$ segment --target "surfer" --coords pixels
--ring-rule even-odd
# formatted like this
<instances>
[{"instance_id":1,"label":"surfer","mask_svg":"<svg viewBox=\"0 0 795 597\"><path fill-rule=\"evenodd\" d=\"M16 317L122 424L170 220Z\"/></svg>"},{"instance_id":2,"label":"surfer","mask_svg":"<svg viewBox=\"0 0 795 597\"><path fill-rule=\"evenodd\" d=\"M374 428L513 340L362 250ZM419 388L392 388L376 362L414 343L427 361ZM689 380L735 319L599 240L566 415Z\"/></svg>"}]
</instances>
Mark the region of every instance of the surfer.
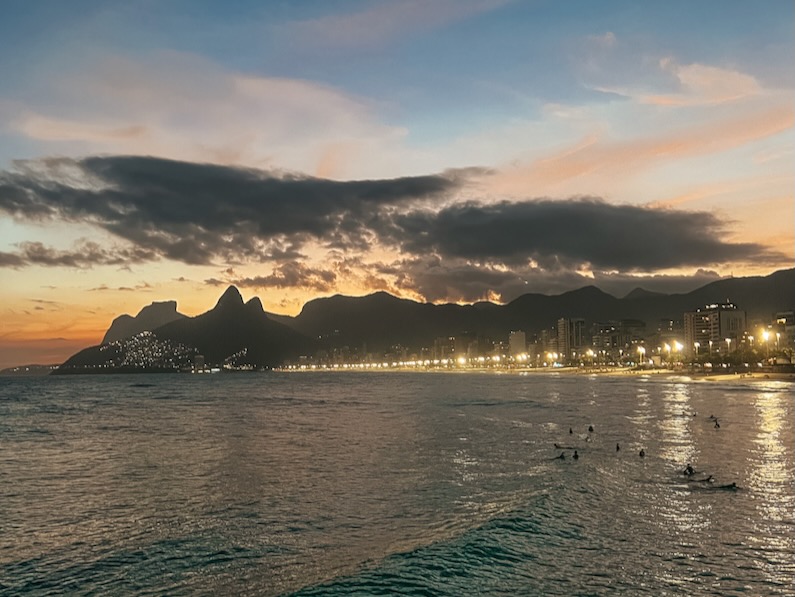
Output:
<instances>
[{"instance_id":1,"label":"surfer","mask_svg":"<svg viewBox=\"0 0 795 597\"><path fill-rule=\"evenodd\" d=\"M620 445L618 442L616 445L616 452L620 451Z\"/></svg>"},{"instance_id":2,"label":"surfer","mask_svg":"<svg viewBox=\"0 0 795 597\"><path fill-rule=\"evenodd\" d=\"M693 468L690 463L688 463L683 472L684 475L691 476L695 474L695 470Z\"/></svg>"},{"instance_id":3,"label":"surfer","mask_svg":"<svg viewBox=\"0 0 795 597\"><path fill-rule=\"evenodd\" d=\"M573 455L573 459L577 460L579 457L577 450L575 450Z\"/></svg>"},{"instance_id":4,"label":"surfer","mask_svg":"<svg viewBox=\"0 0 795 597\"><path fill-rule=\"evenodd\" d=\"M641 449L639 453L639 456L642 458L646 457L645 456L645 450L643 449Z\"/></svg>"},{"instance_id":5,"label":"surfer","mask_svg":"<svg viewBox=\"0 0 795 597\"><path fill-rule=\"evenodd\" d=\"M715 419L715 423L714 425L715 429L719 429L720 427L720 425L717 419Z\"/></svg>"},{"instance_id":6,"label":"surfer","mask_svg":"<svg viewBox=\"0 0 795 597\"><path fill-rule=\"evenodd\" d=\"M565 455L562 451L561 454L558 456L551 458L554 460L565 460Z\"/></svg>"},{"instance_id":7,"label":"surfer","mask_svg":"<svg viewBox=\"0 0 795 597\"><path fill-rule=\"evenodd\" d=\"M573 434L573 431L571 427L570 426L569 433L569 434Z\"/></svg>"},{"instance_id":8,"label":"surfer","mask_svg":"<svg viewBox=\"0 0 795 597\"><path fill-rule=\"evenodd\" d=\"M689 484L690 483L713 483L714 479L712 475L710 475L706 477L701 479L688 479Z\"/></svg>"},{"instance_id":9,"label":"surfer","mask_svg":"<svg viewBox=\"0 0 795 597\"><path fill-rule=\"evenodd\" d=\"M594 429L592 425L589 425L588 430L591 434L594 430Z\"/></svg>"}]
</instances>

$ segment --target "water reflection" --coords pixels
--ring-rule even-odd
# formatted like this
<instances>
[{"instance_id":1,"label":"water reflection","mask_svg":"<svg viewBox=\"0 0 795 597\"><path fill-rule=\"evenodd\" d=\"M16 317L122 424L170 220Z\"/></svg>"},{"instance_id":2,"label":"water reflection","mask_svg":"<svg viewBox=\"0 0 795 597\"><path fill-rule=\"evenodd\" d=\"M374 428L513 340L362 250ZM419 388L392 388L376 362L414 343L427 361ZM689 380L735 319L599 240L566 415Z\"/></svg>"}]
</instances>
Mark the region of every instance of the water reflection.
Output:
<instances>
[{"instance_id":1,"label":"water reflection","mask_svg":"<svg viewBox=\"0 0 795 597\"><path fill-rule=\"evenodd\" d=\"M760 564L774 582L795 583L795 537L792 532L795 515L795 502L792 454L793 439L793 413L792 396L787 392L761 392L757 393L754 403L757 427L757 433L752 443L754 448L748 452L748 483L758 515L753 517L755 530L749 539L756 548L766 553L789 553L792 557L787 561L782 561L770 556L760 558Z\"/></svg>"},{"instance_id":2,"label":"water reflection","mask_svg":"<svg viewBox=\"0 0 795 597\"><path fill-rule=\"evenodd\" d=\"M318 376L233 376L211 380L160 378L133 393L118 381L65 380L71 392L55 400L33 386L25 408L0 396L0 421L6 427L0 445L0 576L13 582L11 593L35 593L26 581L57 591L125 593L134 582L142 593L171 594L220 593L279 594L338 576L355 593L357 574L385 570L385 585L364 587L359 594L385 593L420 569L414 594L448 593L451 578L480 581L481 594L602 594L611 590L631 594L788 594L795 580L793 386L688 383L662 378L404 375ZM724 484L736 480L743 489L735 492L692 487L681 473L687 461ZM571 443L565 460L558 460L554 442ZM707 415L720 415L722 429L716 430ZM529 590L527 576L539 579Z\"/></svg>"},{"instance_id":3,"label":"water reflection","mask_svg":"<svg viewBox=\"0 0 795 597\"><path fill-rule=\"evenodd\" d=\"M710 526L711 522L711 505L707 502L694 500L692 491L696 486L690 484L695 481L682 473L687 464L693 463L697 472L694 477L704 477L704 471L699 470L697 449L693 439L692 428L691 386L681 383L676 383L664 386L661 391L662 413L658 424L659 434L659 448L660 456L669 462L672 478L670 483L679 485L664 493L659 504L659 512L664 525L683 533L696 533Z\"/></svg>"},{"instance_id":4,"label":"water reflection","mask_svg":"<svg viewBox=\"0 0 795 597\"><path fill-rule=\"evenodd\" d=\"M673 466L683 468L688 463L697 463L697 453L691 432L692 412L690 391L691 386L679 383L664 387L662 393L663 418L660 422L661 456L670 461Z\"/></svg>"},{"instance_id":5,"label":"water reflection","mask_svg":"<svg viewBox=\"0 0 795 597\"><path fill-rule=\"evenodd\" d=\"M652 436L652 432L651 428L653 424L654 416L651 409L651 400L649 391L646 387L638 386L636 393L636 406L632 415L627 418L633 423L636 439L636 443L632 448L637 451L641 449L647 449L649 440Z\"/></svg>"}]
</instances>

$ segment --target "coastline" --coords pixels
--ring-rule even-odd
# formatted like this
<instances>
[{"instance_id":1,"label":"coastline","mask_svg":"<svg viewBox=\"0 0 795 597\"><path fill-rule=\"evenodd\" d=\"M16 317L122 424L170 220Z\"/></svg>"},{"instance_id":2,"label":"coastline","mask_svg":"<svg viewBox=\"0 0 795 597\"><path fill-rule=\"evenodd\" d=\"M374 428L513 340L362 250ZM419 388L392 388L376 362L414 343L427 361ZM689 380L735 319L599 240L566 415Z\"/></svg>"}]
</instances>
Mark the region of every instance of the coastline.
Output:
<instances>
[{"instance_id":1,"label":"coastline","mask_svg":"<svg viewBox=\"0 0 795 597\"><path fill-rule=\"evenodd\" d=\"M795 372L756 372L752 373L728 372L695 372L675 369L659 368L639 369L627 367L605 369L564 367L556 368L536 368L532 367L518 368L471 367L463 368L423 368L398 366L381 368L353 368L320 367L313 369L276 369L281 372L298 373L335 372L363 373L370 372L401 372L469 374L482 373L503 375L592 376L624 378L628 376L643 377L668 377L690 382L709 382L732 383L763 382L777 381L784 382L795 382Z\"/></svg>"},{"instance_id":2,"label":"coastline","mask_svg":"<svg viewBox=\"0 0 795 597\"><path fill-rule=\"evenodd\" d=\"M538 374L556 374L616 377L639 376L673 377L695 382L744 382L754 381L763 382L774 381L795 382L795 373L787 372L721 373L715 372L692 372L665 368L645 369L624 368L601 370L560 368L552 371L545 369L529 369L515 370L519 373Z\"/></svg>"}]
</instances>

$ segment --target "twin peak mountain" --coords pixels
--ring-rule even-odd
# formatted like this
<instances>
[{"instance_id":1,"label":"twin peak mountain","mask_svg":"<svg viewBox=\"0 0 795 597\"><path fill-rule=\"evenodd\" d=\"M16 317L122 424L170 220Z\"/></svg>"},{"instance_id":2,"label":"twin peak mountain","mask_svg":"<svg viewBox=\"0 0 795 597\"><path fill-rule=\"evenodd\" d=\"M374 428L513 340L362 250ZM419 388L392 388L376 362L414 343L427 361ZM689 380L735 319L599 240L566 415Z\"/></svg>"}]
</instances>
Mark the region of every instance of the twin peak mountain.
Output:
<instances>
[{"instance_id":1,"label":"twin peak mountain","mask_svg":"<svg viewBox=\"0 0 795 597\"><path fill-rule=\"evenodd\" d=\"M309 338L285 325L268 317L259 298L255 297L244 303L238 288L231 286L222 294L213 309L195 317L188 317L178 312L176 301L155 302L141 310L137 316L122 315L114 320L103 339L103 344L118 343L143 332L152 332L158 340L167 342L172 346L180 345L194 348L196 352L202 354L208 364L223 363L229 356L245 351L246 361L258 366L273 366L288 358L293 358L314 349L314 343ZM76 365L75 358L86 351L82 351L63 365Z\"/></svg>"}]
</instances>

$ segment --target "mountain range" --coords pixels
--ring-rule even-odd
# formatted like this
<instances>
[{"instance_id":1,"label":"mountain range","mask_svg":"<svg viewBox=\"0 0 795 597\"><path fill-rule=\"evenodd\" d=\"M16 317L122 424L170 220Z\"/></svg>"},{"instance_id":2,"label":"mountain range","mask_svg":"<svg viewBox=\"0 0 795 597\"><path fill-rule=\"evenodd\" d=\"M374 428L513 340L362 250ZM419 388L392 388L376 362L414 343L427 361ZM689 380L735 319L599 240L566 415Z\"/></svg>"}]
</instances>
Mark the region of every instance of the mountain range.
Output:
<instances>
[{"instance_id":1,"label":"mountain range","mask_svg":"<svg viewBox=\"0 0 795 597\"><path fill-rule=\"evenodd\" d=\"M127 355L133 350L142 351L139 339L141 332L152 332L149 342L157 340L157 352L164 352L166 345L202 354L207 364L222 364L229 359L259 367L270 367L302 355L311 355L320 350L347 346L358 349L365 345L368 351L383 351L396 344L414 348L432 345L435 338L466 333L504 341L511 330L523 330L531 334L554 327L558 318L583 318L589 323L631 319L644 321L649 329L656 330L660 321L682 319L684 313L712 303L731 301L746 312L748 321L769 322L774 313L795 308L795 269L787 269L762 277L729 278L717 281L685 294L665 294L649 292L639 288L620 299L591 286L557 295L525 294L505 305L483 302L470 305L421 303L380 292L360 297L338 295L309 301L296 317L266 313L259 298L253 298L246 303L233 285L225 291L214 308L197 317L187 317L177 312L175 301L151 304L134 317L122 316L114 320L101 346L80 351L62 365L60 372L90 367L112 369L112 363L135 363ZM173 360L161 363L167 369L177 361Z\"/></svg>"},{"instance_id":2,"label":"mountain range","mask_svg":"<svg viewBox=\"0 0 795 597\"><path fill-rule=\"evenodd\" d=\"M774 313L795 308L795 269L779 271L764 277L731 278L716 281L686 294L662 294L636 289L623 298L617 298L591 286L553 296L538 294L525 294L505 305L483 302L470 305L420 303L379 292L363 297L332 296L308 302L297 317L270 316L301 333L337 345L361 346L364 342L371 350L381 350L395 344L413 347L430 345L436 337L456 335L464 331L497 339L505 339L511 330L521 330L534 334L541 330L554 327L558 319L581 317L590 323L626 319L645 321L648 328L656 330L660 321L668 320L681 321L684 313L712 303L733 302L746 312L749 321L759 320L767 323Z\"/></svg>"}]
</instances>

